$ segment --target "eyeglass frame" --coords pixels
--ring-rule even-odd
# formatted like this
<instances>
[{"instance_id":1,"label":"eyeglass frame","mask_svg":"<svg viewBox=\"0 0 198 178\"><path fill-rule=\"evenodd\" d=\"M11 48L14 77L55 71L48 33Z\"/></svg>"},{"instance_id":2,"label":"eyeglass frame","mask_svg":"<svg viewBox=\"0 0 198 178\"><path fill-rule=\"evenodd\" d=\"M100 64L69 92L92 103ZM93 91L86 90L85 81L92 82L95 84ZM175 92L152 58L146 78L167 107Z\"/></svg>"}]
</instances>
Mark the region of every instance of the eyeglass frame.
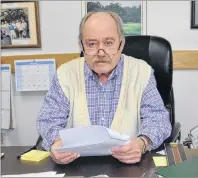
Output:
<instances>
[{"instance_id":1,"label":"eyeglass frame","mask_svg":"<svg viewBox=\"0 0 198 178\"><path fill-rule=\"evenodd\" d=\"M103 50L105 54L107 54L106 51L107 50L101 49L99 48L97 52L93 55L88 55L90 56L94 56L98 54L100 50ZM116 55L117 54L120 49L120 48L122 44L122 40L121 40L118 48L116 54L113 55ZM85 50L82 40L81 39L82 50L85 54L86 53ZM108 53L108 55L109 55L109 54Z\"/></svg>"}]
</instances>

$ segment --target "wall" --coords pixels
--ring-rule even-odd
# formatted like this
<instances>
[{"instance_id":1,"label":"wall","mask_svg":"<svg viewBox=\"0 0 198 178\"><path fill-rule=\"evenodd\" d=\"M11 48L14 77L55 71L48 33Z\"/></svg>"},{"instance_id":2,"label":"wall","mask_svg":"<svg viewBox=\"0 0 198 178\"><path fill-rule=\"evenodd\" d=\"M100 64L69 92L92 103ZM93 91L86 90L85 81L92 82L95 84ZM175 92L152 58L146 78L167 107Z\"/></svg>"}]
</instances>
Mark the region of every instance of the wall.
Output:
<instances>
[{"instance_id":1,"label":"wall","mask_svg":"<svg viewBox=\"0 0 198 178\"><path fill-rule=\"evenodd\" d=\"M81 17L81 2L77 1L73 1L69 2L63 1L56 2L52 1L40 1L40 16L42 43L42 49L18 50L3 50L2 55L36 54L39 53L55 53L78 52L79 50L77 41L78 27ZM167 38L171 43L174 50L191 50L195 49L198 50L198 30L190 30L190 1L176 2L168 1L162 1L158 2L154 1L147 1L147 31L149 35L158 35ZM45 92L36 92L26 93L14 92L17 125L15 129L8 134L5 139L5 145L33 145L38 136L35 125L37 114L42 104ZM173 83L175 92L176 112L176 118L182 125L182 137L185 138L189 131L189 129L198 124L198 114L197 109L198 93L197 95L198 87L198 70L178 70L174 72L174 79Z\"/></svg>"},{"instance_id":2,"label":"wall","mask_svg":"<svg viewBox=\"0 0 198 178\"><path fill-rule=\"evenodd\" d=\"M190 29L190 1L148 1L147 8L148 13L147 16L147 30L148 34L153 35L158 35L164 37L169 40L172 46L173 50L198 50L198 30L194 30ZM198 124L198 113L197 111L198 107L197 103L198 99L198 70L174 70L173 77L173 83L175 98L175 102L176 120L180 122L182 126L182 139L186 138L191 128Z\"/></svg>"}]
</instances>

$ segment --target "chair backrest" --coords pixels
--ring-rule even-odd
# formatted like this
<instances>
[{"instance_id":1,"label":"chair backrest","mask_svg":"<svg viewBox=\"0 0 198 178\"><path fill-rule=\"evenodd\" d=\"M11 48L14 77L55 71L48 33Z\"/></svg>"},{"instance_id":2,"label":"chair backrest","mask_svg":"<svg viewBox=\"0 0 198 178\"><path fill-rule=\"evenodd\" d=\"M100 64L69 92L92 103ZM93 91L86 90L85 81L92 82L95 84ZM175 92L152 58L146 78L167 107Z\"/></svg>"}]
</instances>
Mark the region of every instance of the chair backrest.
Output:
<instances>
[{"instance_id":1,"label":"chair backrest","mask_svg":"<svg viewBox=\"0 0 198 178\"><path fill-rule=\"evenodd\" d=\"M169 42L163 38L154 36L128 36L127 38L126 36L126 41L125 46L123 50L123 53L130 56L141 59L147 62L154 70L154 74L157 82L157 86L158 90L160 93L165 105L169 104L170 102L169 101L170 95L172 88L172 50L171 46Z\"/></svg>"},{"instance_id":2,"label":"chair backrest","mask_svg":"<svg viewBox=\"0 0 198 178\"><path fill-rule=\"evenodd\" d=\"M163 100L165 105L169 111L170 113L170 120L173 126L175 122L174 113L174 99L172 85L172 70L173 72L172 63L172 49L170 43L165 39L161 37L144 35L140 35L142 36L129 36L125 37L126 42L122 53L145 61L154 69L154 73L157 83L157 87L160 94ZM83 54L81 51L81 56L82 58Z\"/></svg>"},{"instance_id":3,"label":"chair backrest","mask_svg":"<svg viewBox=\"0 0 198 178\"><path fill-rule=\"evenodd\" d=\"M143 36L128 36L124 39L126 40L125 45L123 51L124 54L146 61L154 70L154 74L156 79L157 84L157 88L162 98L165 105L169 111L170 115L170 120L173 126L175 123L174 100L172 84L173 63L172 58L172 48L169 42L165 39L161 37L155 36L141 35Z\"/></svg>"}]
</instances>

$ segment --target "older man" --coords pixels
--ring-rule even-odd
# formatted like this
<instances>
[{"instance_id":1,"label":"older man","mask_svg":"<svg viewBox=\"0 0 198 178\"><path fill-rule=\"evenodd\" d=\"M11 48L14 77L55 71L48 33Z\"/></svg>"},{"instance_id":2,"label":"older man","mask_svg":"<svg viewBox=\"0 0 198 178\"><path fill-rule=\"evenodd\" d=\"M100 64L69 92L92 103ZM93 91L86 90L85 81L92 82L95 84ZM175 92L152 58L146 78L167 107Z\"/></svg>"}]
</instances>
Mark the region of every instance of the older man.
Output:
<instances>
[{"instance_id":1,"label":"older man","mask_svg":"<svg viewBox=\"0 0 198 178\"><path fill-rule=\"evenodd\" d=\"M121 18L113 12L90 12L82 20L80 24L79 41L85 57L76 59L62 65L58 69L51 86L45 98L43 106L38 117L38 130L43 139L43 146L46 150L50 150L51 156L54 161L60 164L66 164L76 159L80 156L78 153L58 153L54 150L62 144L58 135L60 129L67 127L67 128L91 125L101 125L131 136L133 138L127 145L112 149L112 156L124 163L135 163L140 161L142 156L147 150L151 150L160 146L166 138L170 136L171 130L171 125L169 119L169 115L164 105L156 86L156 81L151 67L145 61L121 54L125 43L122 22Z\"/></svg>"}]
</instances>

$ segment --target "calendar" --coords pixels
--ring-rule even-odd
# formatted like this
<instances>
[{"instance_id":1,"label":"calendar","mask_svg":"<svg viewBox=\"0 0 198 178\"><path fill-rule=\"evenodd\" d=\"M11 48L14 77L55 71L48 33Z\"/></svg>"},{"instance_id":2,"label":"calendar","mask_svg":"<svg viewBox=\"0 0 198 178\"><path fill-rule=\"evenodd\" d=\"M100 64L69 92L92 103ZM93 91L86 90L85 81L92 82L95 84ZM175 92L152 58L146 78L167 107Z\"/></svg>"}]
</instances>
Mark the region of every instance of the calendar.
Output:
<instances>
[{"instance_id":1,"label":"calendar","mask_svg":"<svg viewBox=\"0 0 198 178\"><path fill-rule=\"evenodd\" d=\"M55 59L31 59L29 60L15 60L15 75L16 87L16 91L40 91L49 90L49 88L51 84L52 79L55 73L56 69Z\"/></svg>"}]
</instances>

